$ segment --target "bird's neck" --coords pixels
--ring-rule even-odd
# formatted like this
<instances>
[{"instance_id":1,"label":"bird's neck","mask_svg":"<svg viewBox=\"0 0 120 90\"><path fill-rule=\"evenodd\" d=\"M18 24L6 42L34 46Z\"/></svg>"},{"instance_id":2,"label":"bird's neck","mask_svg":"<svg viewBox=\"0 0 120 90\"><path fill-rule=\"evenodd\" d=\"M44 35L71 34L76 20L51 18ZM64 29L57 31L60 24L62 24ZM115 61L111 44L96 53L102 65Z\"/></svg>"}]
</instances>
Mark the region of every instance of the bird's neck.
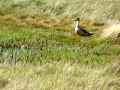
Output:
<instances>
[{"instance_id":1,"label":"bird's neck","mask_svg":"<svg viewBox=\"0 0 120 90\"><path fill-rule=\"evenodd\" d=\"M78 27L79 25L79 21L77 21L76 20L75 27Z\"/></svg>"},{"instance_id":2,"label":"bird's neck","mask_svg":"<svg viewBox=\"0 0 120 90\"><path fill-rule=\"evenodd\" d=\"M76 21L75 24L75 33L78 29L79 23L79 21Z\"/></svg>"}]
</instances>

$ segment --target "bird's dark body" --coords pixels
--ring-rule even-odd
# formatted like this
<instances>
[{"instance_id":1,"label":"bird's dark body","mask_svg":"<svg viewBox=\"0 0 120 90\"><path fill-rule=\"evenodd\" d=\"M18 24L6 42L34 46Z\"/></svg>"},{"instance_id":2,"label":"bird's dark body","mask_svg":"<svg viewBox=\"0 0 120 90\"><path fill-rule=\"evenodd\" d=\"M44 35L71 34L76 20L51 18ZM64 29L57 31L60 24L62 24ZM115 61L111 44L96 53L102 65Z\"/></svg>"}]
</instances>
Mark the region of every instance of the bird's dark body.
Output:
<instances>
[{"instance_id":1,"label":"bird's dark body","mask_svg":"<svg viewBox=\"0 0 120 90\"><path fill-rule=\"evenodd\" d=\"M77 34L81 36L90 36L94 34L88 32L84 29L79 26L78 27Z\"/></svg>"}]
</instances>

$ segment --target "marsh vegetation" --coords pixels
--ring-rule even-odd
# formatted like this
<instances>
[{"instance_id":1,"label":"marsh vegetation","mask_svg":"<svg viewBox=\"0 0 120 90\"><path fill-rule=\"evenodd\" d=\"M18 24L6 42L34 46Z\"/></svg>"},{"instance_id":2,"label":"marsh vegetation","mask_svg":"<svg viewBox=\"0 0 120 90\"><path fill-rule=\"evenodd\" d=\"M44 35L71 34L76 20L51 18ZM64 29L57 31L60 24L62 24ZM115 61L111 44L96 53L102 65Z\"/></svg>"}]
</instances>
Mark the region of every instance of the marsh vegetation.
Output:
<instances>
[{"instance_id":1,"label":"marsh vegetation","mask_svg":"<svg viewBox=\"0 0 120 90\"><path fill-rule=\"evenodd\" d=\"M101 38L101 35L105 36L107 32L103 33L104 30L112 29L110 31L116 30L117 25L117 31L120 31L119 24L115 25L119 22L120 16L119 0L113 0L73 0L27 0L0 0L0 89L3 90L120 90L120 60L119 62L120 56L120 49L119 38L113 37L115 33L109 35L110 37L105 38ZM80 24L86 29L93 32L95 34L91 37L81 37L74 34L74 27L72 19L79 16L81 20ZM107 26L115 23L114 28Z\"/></svg>"}]
</instances>

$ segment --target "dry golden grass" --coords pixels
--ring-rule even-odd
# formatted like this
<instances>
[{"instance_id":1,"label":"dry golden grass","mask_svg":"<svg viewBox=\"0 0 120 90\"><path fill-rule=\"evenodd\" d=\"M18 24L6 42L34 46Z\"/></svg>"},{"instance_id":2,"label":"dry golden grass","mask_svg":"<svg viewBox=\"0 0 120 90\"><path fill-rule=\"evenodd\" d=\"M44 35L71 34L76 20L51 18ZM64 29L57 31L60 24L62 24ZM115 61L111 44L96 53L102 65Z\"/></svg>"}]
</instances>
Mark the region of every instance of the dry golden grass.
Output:
<instances>
[{"instance_id":1,"label":"dry golden grass","mask_svg":"<svg viewBox=\"0 0 120 90\"><path fill-rule=\"evenodd\" d=\"M0 16L0 19L2 23L8 23L9 25L9 21L11 25L12 23L18 26L30 26L38 28L42 27L43 28L52 28L58 30L68 31L72 31L71 29L75 28L74 27L74 22L71 17L64 17L56 19L56 18L49 17L47 16L42 18L40 17L27 17L23 19L21 18L16 17L12 15L3 15L5 16ZM81 26L88 29L88 30L93 29L93 30L95 29L97 30L103 26L105 26L99 23L94 22L96 21L85 20L81 20L81 23L80 21ZM99 26L100 25L102 26Z\"/></svg>"},{"instance_id":2,"label":"dry golden grass","mask_svg":"<svg viewBox=\"0 0 120 90\"><path fill-rule=\"evenodd\" d=\"M9 22L10 21L19 26L27 26L40 27L44 27L48 28L61 26L60 23L60 21L50 18L42 18L42 19L39 17L31 18L33 17L27 17L23 19L15 17L15 16L10 15L6 15L4 16L0 16L0 20L5 22Z\"/></svg>"},{"instance_id":3,"label":"dry golden grass","mask_svg":"<svg viewBox=\"0 0 120 90\"><path fill-rule=\"evenodd\" d=\"M58 62L54 62L52 63L47 63L43 65L39 66L40 65L35 66L31 65L19 65L15 66L3 65L0 66L0 75L1 79L0 88L2 90L119 90L120 88L119 72L117 70L118 67L116 68L116 64L104 66L95 66L93 67L88 65L88 66L77 63L71 64L73 63ZM116 74L115 71L117 71L118 72ZM118 63L117 65L118 66Z\"/></svg>"}]
</instances>

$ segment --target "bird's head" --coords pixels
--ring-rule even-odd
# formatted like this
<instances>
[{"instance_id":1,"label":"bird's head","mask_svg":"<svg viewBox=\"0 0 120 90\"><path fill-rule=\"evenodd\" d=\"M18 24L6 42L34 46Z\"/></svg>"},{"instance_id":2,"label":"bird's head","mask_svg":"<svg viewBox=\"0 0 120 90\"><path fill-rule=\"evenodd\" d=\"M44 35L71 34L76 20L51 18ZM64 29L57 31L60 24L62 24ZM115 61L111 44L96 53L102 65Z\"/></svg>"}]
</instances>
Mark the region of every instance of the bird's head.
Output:
<instances>
[{"instance_id":1,"label":"bird's head","mask_svg":"<svg viewBox=\"0 0 120 90\"><path fill-rule=\"evenodd\" d=\"M77 25L78 26L80 22L80 18L78 17L74 19L71 19L74 21L75 29Z\"/></svg>"},{"instance_id":2,"label":"bird's head","mask_svg":"<svg viewBox=\"0 0 120 90\"><path fill-rule=\"evenodd\" d=\"M75 20L74 18L74 21L80 21L80 18L78 16Z\"/></svg>"}]
</instances>

